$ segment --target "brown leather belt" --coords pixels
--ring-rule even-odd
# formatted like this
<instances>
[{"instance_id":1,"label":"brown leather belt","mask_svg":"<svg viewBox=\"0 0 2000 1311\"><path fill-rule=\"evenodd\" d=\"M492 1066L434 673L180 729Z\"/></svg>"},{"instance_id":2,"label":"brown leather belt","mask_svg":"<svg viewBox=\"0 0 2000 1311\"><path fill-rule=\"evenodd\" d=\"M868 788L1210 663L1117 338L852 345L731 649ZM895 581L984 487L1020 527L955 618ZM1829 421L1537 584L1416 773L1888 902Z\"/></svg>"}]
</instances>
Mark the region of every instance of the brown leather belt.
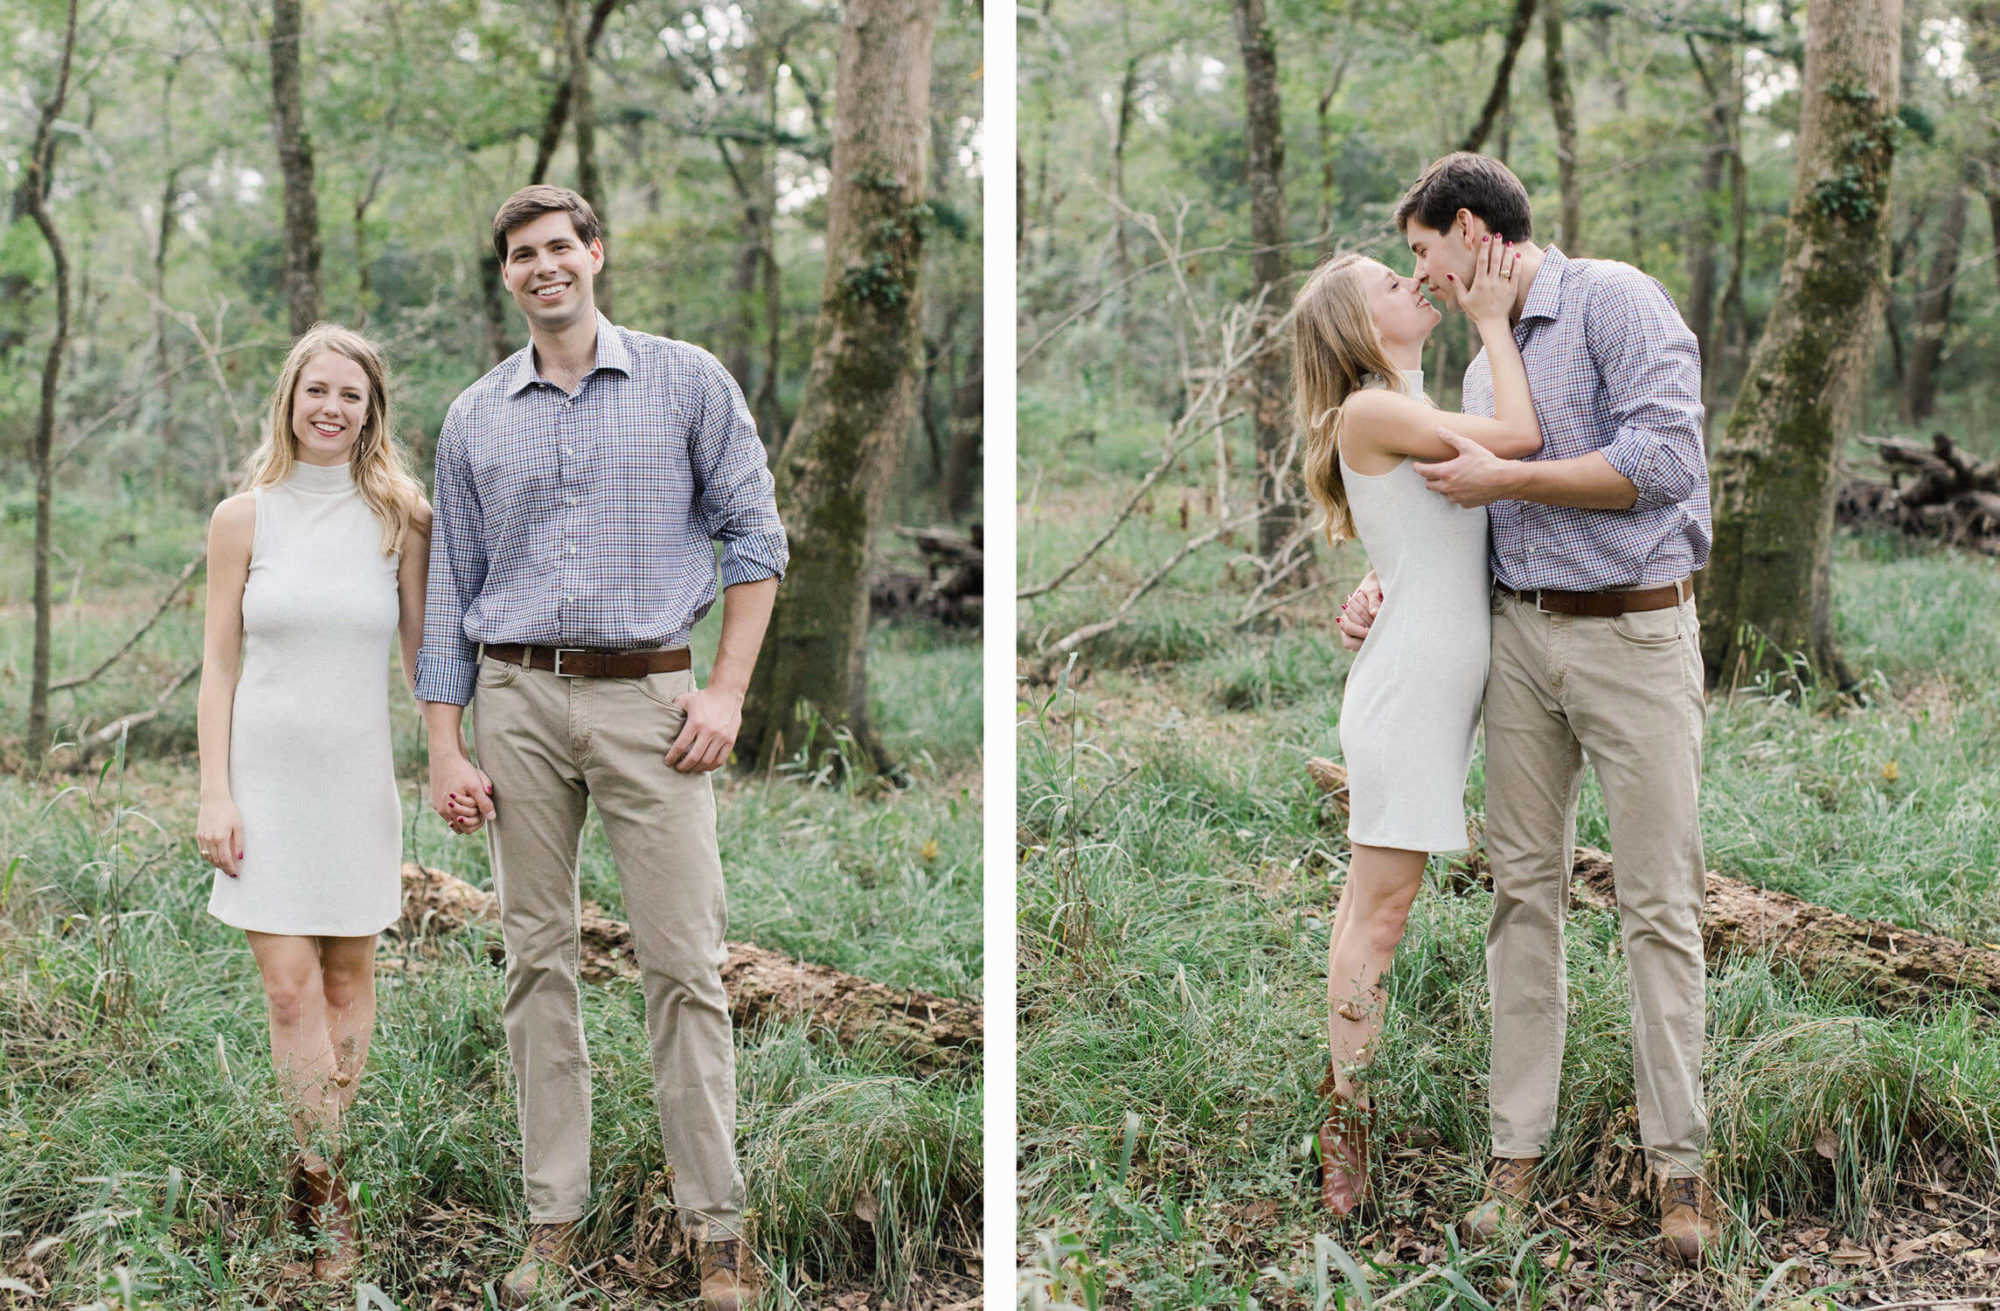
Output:
<instances>
[{"instance_id":1,"label":"brown leather belt","mask_svg":"<svg viewBox=\"0 0 2000 1311\"><path fill-rule=\"evenodd\" d=\"M1626 591L1580 592L1548 589L1524 590L1501 586L1497 589L1546 612L1577 616L1609 618L1627 613L1658 610L1676 606L1692 595L1691 579L1684 579L1674 584Z\"/></svg>"},{"instance_id":2,"label":"brown leather belt","mask_svg":"<svg viewBox=\"0 0 2000 1311\"><path fill-rule=\"evenodd\" d=\"M683 671L691 668L691 655L687 648L622 651L607 651L512 644L488 644L482 647L482 654L504 662L568 677L639 678L655 673Z\"/></svg>"}]
</instances>

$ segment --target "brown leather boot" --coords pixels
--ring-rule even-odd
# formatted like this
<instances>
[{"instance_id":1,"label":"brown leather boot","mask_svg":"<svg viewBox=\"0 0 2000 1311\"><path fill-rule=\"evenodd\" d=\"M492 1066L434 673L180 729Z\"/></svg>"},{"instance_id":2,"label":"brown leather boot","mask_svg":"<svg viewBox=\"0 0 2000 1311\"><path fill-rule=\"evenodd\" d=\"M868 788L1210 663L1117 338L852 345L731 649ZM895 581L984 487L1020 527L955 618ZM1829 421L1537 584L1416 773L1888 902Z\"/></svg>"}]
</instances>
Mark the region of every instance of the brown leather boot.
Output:
<instances>
[{"instance_id":1,"label":"brown leather boot","mask_svg":"<svg viewBox=\"0 0 2000 1311\"><path fill-rule=\"evenodd\" d=\"M560 1291L573 1250L576 1222L546 1224L530 1224L523 1259L502 1281L498 1289L501 1305L512 1308L526 1307L539 1295Z\"/></svg>"},{"instance_id":2,"label":"brown leather boot","mask_svg":"<svg viewBox=\"0 0 2000 1311\"><path fill-rule=\"evenodd\" d=\"M310 1231L312 1218L312 1196L307 1179L307 1165L302 1155L293 1158L286 1171L287 1191L283 1217L285 1226L294 1233L304 1234Z\"/></svg>"},{"instance_id":3,"label":"brown leather boot","mask_svg":"<svg viewBox=\"0 0 2000 1311\"><path fill-rule=\"evenodd\" d=\"M1527 1213L1535 1168L1539 1165L1540 1157L1524 1158L1494 1158L1490 1164L1485 1193L1480 1201L1464 1219L1461 1226L1463 1235L1469 1243L1483 1244L1491 1241L1504 1223L1516 1220Z\"/></svg>"},{"instance_id":4,"label":"brown leather boot","mask_svg":"<svg viewBox=\"0 0 2000 1311\"><path fill-rule=\"evenodd\" d=\"M700 1295L704 1311L747 1311L756 1306L762 1290L755 1263L755 1258L740 1240L726 1239L715 1241L697 1241L700 1271Z\"/></svg>"},{"instance_id":5,"label":"brown leather boot","mask_svg":"<svg viewBox=\"0 0 2000 1311\"><path fill-rule=\"evenodd\" d=\"M323 1161L301 1166L300 1176L309 1209L310 1222L317 1235L331 1243L331 1250L322 1252L313 1262L313 1274L321 1280L339 1283L351 1278L359 1260L358 1226L349 1195L347 1181Z\"/></svg>"},{"instance_id":6,"label":"brown leather boot","mask_svg":"<svg viewBox=\"0 0 2000 1311\"><path fill-rule=\"evenodd\" d=\"M1369 1133L1372 1109L1335 1096L1330 1104L1329 1115L1318 1131L1321 1171L1320 1201L1323 1207L1337 1216L1347 1216L1372 1194L1369 1172Z\"/></svg>"},{"instance_id":7,"label":"brown leather boot","mask_svg":"<svg viewBox=\"0 0 2000 1311\"><path fill-rule=\"evenodd\" d=\"M1719 1235L1718 1209L1713 1192L1702 1177L1678 1175L1661 1178L1661 1244L1668 1256L1686 1266L1700 1266Z\"/></svg>"}]
</instances>

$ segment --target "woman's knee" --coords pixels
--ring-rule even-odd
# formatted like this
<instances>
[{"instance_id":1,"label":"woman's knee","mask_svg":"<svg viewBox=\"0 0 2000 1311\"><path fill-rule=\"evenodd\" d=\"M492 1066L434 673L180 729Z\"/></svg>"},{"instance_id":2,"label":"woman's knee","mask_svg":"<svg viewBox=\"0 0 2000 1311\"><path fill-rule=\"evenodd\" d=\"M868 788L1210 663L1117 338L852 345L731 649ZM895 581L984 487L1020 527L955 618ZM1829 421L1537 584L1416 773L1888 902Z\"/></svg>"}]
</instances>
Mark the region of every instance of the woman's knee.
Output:
<instances>
[{"instance_id":1,"label":"woman's knee","mask_svg":"<svg viewBox=\"0 0 2000 1311\"><path fill-rule=\"evenodd\" d=\"M271 1023L276 1027L288 1029L298 1027L306 1022L310 1014L319 1009L319 999L316 979L310 976L289 975L279 978L265 977L264 990Z\"/></svg>"}]
</instances>

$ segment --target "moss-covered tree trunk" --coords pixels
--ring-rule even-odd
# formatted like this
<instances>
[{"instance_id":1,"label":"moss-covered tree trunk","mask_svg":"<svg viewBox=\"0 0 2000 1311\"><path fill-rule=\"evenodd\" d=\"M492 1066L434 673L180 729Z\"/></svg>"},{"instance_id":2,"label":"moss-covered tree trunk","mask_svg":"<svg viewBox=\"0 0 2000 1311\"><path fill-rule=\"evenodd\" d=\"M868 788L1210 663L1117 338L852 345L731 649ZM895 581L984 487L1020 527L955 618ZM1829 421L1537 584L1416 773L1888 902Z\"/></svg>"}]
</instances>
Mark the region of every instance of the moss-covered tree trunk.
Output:
<instances>
[{"instance_id":1,"label":"moss-covered tree trunk","mask_svg":"<svg viewBox=\"0 0 2000 1311\"><path fill-rule=\"evenodd\" d=\"M1885 288L1890 183L1896 138L1901 0L1855 0L1848 4L1815 6L1809 17L1796 179L1778 297L1750 361L1729 425L1712 457L1715 539L1710 564L1699 584L1704 620L1703 652L1711 679L1730 683L1802 652L1817 671L1846 681L1832 641L1829 598L1830 552L1840 456L1868 368Z\"/></svg>"},{"instance_id":2,"label":"moss-covered tree trunk","mask_svg":"<svg viewBox=\"0 0 2000 1311\"><path fill-rule=\"evenodd\" d=\"M1281 105L1274 34L1267 22L1263 0L1233 0L1234 23L1244 66L1246 106L1245 139L1245 174L1250 195L1255 293L1264 297L1260 323L1267 325L1283 312L1283 283L1289 272ZM1251 363L1258 498L1258 554L1273 564L1304 520L1304 509L1288 489L1297 476L1286 468L1292 434L1288 360L1277 342Z\"/></svg>"},{"instance_id":3,"label":"moss-covered tree trunk","mask_svg":"<svg viewBox=\"0 0 2000 1311\"><path fill-rule=\"evenodd\" d=\"M313 150L305 127L300 62L302 24L300 0L275 0L269 42L275 135L283 183L285 278L291 335L305 333L321 316L320 266L321 246L317 217Z\"/></svg>"},{"instance_id":4,"label":"moss-covered tree trunk","mask_svg":"<svg viewBox=\"0 0 2000 1311\"><path fill-rule=\"evenodd\" d=\"M913 418L920 373L918 279L926 219L924 159L930 134L929 71L939 0L848 0L837 55L834 140L828 201L827 268L804 398L776 469L778 503L791 545L791 561L748 696L737 750L746 763L785 756L800 747L815 720L849 731L879 768L889 763L868 720L865 657L869 610L868 565L886 491Z\"/></svg>"}]
</instances>

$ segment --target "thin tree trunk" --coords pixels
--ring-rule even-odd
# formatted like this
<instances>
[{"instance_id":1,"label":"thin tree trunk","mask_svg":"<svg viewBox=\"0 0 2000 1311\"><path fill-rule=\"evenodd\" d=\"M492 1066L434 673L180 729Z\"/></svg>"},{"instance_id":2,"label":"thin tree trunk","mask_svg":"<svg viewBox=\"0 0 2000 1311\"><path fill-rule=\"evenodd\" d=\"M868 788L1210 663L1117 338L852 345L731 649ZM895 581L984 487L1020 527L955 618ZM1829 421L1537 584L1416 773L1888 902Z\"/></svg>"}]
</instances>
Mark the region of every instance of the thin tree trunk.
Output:
<instances>
[{"instance_id":1,"label":"thin tree trunk","mask_svg":"<svg viewBox=\"0 0 2000 1311\"><path fill-rule=\"evenodd\" d=\"M1908 420L1917 424L1929 418L1935 409L1935 370L1940 359L1949 324L1958 260L1969 208L1970 189L1961 182L1954 187L1947 205L1929 280L1918 296L1914 342L1904 399L1904 411Z\"/></svg>"},{"instance_id":2,"label":"thin tree trunk","mask_svg":"<svg viewBox=\"0 0 2000 1311\"><path fill-rule=\"evenodd\" d=\"M949 427L950 437L942 483L942 502L946 517L954 521L975 508L973 497L977 489L972 474L979 461L983 429L983 335L980 323L974 321L971 351L965 374L959 383L952 407Z\"/></svg>"},{"instance_id":3,"label":"thin tree trunk","mask_svg":"<svg viewBox=\"0 0 2000 1311\"><path fill-rule=\"evenodd\" d=\"M1711 369L1704 365L1704 401L1712 412L1715 397L1719 396L1725 374L1730 380L1738 375L1745 350L1746 318L1742 293L1744 268L1747 255L1748 202L1747 197L1747 169L1742 147L1745 100L1742 49L1732 50L1730 62L1730 125L1729 168L1732 235L1731 270L1721 298L1720 312L1724 367ZM1738 19L1740 25L1747 11L1747 0L1739 0Z\"/></svg>"},{"instance_id":4,"label":"thin tree trunk","mask_svg":"<svg viewBox=\"0 0 2000 1311\"><path fill-rule=\"evenodd\" d=\"M1892 378L1899 394L1906 389L1907 369L1906 352L1900 323L1897 317L1897 289L1910 258L1916 251L1922 229L1930 213L1927 208L1915 207L1901 236L1892 240L1888 268L1887 292L1883 298L1882 316L1891 351Z\"/></svg>"},{"instance_id":5,"label":"thin tree trunk","mask_svg":"<svg viewBox=\"0 0 2000 1311\"><path fill-rule=\"evenodd\" d=\"M595 120L590 81L590 45L587 22L578 22L577 0L561 0L561 11L569 68L569 109L577 154L578 191L589 201L598 219L601 239L607 253L606 264L593 283L596 306L608 317L613 316L613 267L610 255L612 243L609 215L609 199L603 191L595 153Z\"/></svg>"},{"instance_id":6,"label":"thin tree trunk","mask_svg":"<svg viewBox=\"0 0 2000 1311\"><path fill-rule=\"evenodd\" d=\"M173 452L177 445L174 406L174 388L168 343L169 317L166 301L166 279L170 245L175 223L180 165L176 162L172 124L172 91L184 56L176 55L164 71L161 101L162 155L168 164L160 195L160 212L153 258L153 284L154 366L161 406L156 425L164 452ZM154 495L162 491L168 460L155 461Z\"/></svg>"},{"instance_id":7,"label":"thin tree trunk","mask_svg":"<svg viewBox=\"0 0 2000 1311\"><path fill-rule=\"evenodd\" d=\"M300 57L302 26L300 0L274 0L273 21L269 41L276 141L283 182L284 212L285 279L291 335L300 335L321 318L320 266L321 248L317 217L313 151L304 120Z\"/></svg>"},{"instance_id":8,"label":"thin tree trunk","mask_svg":"<svg viewBox=\"0 0 2000 1311\"><path fill-rule=\"evenodd\" d=\"M1814 669L1847 682L1833 642L1829 600L1830 551L1841 447L1847 439L1876 335L1888 238L1889 190L1896 138L1901 0L1856 0L1848 5L1814 7L1808 25L1796 179L1779 291L1724 437L1715 453L1714 549L1700 586L1705 615L1703 652L1711 678L1733 685L1759 668L1782 668L1789 654L1802 651Z\"/></svg>"},{"instance_id":9,"label":"thin tree trunk","mask_svg":"<svg viewBox=\"0 0 2000 1311\"><path fill-rule=\"evenodd\" d=\"M1288 275L1284 150L1275 39L1266 19L1263 0L1233 0L1235 27L1244 65L1246 178L1250 192L1254 293L1262 297L1266 321L1281 312L1282 284ZM1290 492L1289 450L1292 444L1287 362L1283 350L1275 345L1251 362L1257 479L1258 554L1273 564L1302 518L1302 509Z\"/></svg>"},{"instance_id":10,"label":"thin tree trunk","mask_svg":"<svg viewBox=\"0 0 2000 1311\"><path fill-rule=\"evenodd\" d=\"M930 135L928 76L939 0L848 0L839 41L826 243L828 258L813 354L800 413L776 468L779 507L792 544L791 564L746 704L738 748L745 761L770 761L802 747L821 722L820 747L832 746L824 730L846 730L877 769L890 765L868 717L865 654L869 610L868 567L884 499L913 418L919 375L919 291L926 182L924 159Z\"/></svg>"},{"instance_id":11,"label":"thin tree trunk","mask_svg":"<svg viewBox=\"0 0 2000 1311\"><path fill-rule=\"evenodd\" d=\"M40 231L51 253L56 293L56 322L42 372L39 406L30 449L36 485L36 513L32 563L34 628L26 751L30 769L37 769L50 748L49 702L51 670L52 600L49 567L52 539L53 491L53 428L60 372L69 330L70 296L68 259L47 208L52 157L52 129L67 99L76 38L78 0L69 0L64 39L54 92L42 107L23 187L26 212Z\"/></svg>"},{"instance_id":12,"label":"thin tree trunk","mask_svg":"<svg viewBox=\"0 0 2000 1311\"><path fill-rule=\"evenodd\" d=\"M732 274L733 312L729 334L722 358L748 395L758 392L753 375L753 356L760 342L764 306L759 282L771 249L771 227L774 196L766 190L772 175L772 145L767 142L741 143L738 156L730 165L741 208L738 239ZM776 56L761 44L745 52L744 87L746 98L767 100ZM718 149L727 157L728 143L718 141Z\"/></svg>"},{"instance_id":13,"label":"thin tree trunk","mask_svg":"<svg viewBox=\"0 0 2000 1311\"><path fill-rule=\"evenodd\" d=\"M1560 244L1563 251L1572 256L1581 255L1582 206L1577 164L1578 135L1574 105L1563 52L1564 14L1562 0L1542 0L1546 84L1557 140L1557 156L1561 202L1560 216Z\"/></svg>"},{"instance_id":14,"label":"thin tree trunk","mask_svg":"<svg viewBox=\"0 0 2000 1311\"><path fill-rule=\"evenodd\" d=\"M1112 187L1114 238L1117 276L1121 281L1131 273L1131 263L1125 221L1122 215L1124 196L1124 158L1133 111L1140 59L1137 54L1127 60L1121 82L1113 146Z\"/></svg>"},{"instance_id":15,"label":"thin tree trunk","mask_svg":"<svg viewBox=\"0 0 2000 1311\"><path fill-rule=\"evenodd\" d=\"M1718 266L1717 252L1722 226L1723 182L1730 152L1731 130L1728 101L1714 81L1692 34L1686 38L1688 51L1710 103L1695 219L1688 243L1689 293L1685 318L1696 339L1704 374L1704 402L1709 398L1708 383L1716 372L1716 301Z\"/></svg>"},{"instance_id":16,"label":"thin tree trunk","mask_svg":"<svg viewBox=\"0 0 2000 1311\"><path fill-rule=\"evenodd\" d=\"M1457 147L1462 151L1480 151L1507 101L1514 66L1529 29L1535 9L1535 0L1517 0L1516 9L1507 32L1494 82L1474 126Z\"/></svg>"},{"instance_id":17,"label":"thin tree trunk","mask_svg":"<svg viewBox=\"0 0 2000 1311\"><path fill-rule=\"evenodd\" d=\"M1342 85L1353 51L1353 44L1343 42L1339 56L1328 84L1316 101L1317 142L1320 166L1320 201L1315 225L1318 236L1318 256L1323 260L1331 256L1335 245L1331 229L1336 198L1334 150L1329 118L1331 105Z\"/></svg>"}]
</instances>

